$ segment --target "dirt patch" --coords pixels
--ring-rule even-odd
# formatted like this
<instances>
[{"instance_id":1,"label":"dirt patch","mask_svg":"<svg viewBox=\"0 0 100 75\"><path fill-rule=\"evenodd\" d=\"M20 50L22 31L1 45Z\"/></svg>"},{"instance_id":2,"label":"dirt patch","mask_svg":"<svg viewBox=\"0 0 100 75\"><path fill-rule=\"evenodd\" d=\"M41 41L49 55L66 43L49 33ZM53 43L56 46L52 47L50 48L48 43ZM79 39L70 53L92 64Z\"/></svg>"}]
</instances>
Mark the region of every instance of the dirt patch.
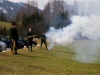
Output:
<instances>
[{"instance_id":1,"label":"dirt patch","mask_svg":"<svg viewBox=\"0 0 100 75\"><path fill-rule=\"evenodd\" d=\"M30 68L43 70L46 70L44 67L40 66L33 65L31 66L32 65L28 66Z\"/></svg>"},{"instance_id":2,"label":"dirt patch","mask_svg":"<svg viewBox=\"0 0 100 75\"><path fill-rule=\"evenodd\" d=\"M13 69L9 68L10 67L0 66L0 70L3 71L13 71Z\"/></svg>"},{"instance_id":3,"label":"dirt patch","mask_svg":"<svg viewBox=\"0 0 100 75\"><path fill-rule=\"evenodd\" d=\"M9 55L5 54L0 54L0 57L9 57Z\"/></svg>"}]
</instances>

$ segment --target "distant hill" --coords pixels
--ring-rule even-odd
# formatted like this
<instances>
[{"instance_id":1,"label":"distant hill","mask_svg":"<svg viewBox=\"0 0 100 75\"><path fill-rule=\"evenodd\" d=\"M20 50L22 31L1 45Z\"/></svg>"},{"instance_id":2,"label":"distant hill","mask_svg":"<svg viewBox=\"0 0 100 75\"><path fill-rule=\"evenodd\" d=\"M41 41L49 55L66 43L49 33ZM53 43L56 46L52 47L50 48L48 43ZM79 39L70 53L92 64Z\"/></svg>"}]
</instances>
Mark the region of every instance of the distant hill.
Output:
<instances>
[{"instance_id":1,"label":"distant hill","mask_svg":"<svg viewBox=\"0 0 100 75\"><path fill-rule=\"evenodd\" d=\"M5 14L8 19L14 19L16 15L16 14L20 9L21 11L22 6L24 10L25 8L26 10L26 6L29 4L21 3L17 3L11 2L7 0L0 0L0 14L3 14L1 13ZM42 11L40 9L37 10ZM33 6L33 8L34 8L34 7Z\"/></svg>"},{"instance_id":2,"label":"distant hill","mask_svg":"<svg viewBox=\"0 0 100 75\"><path fill-rule=\"evenodd\" d=\"M7 22L0 21L0 26L2 27L6 27L7 30L9 30L11 26L11 23Z\"/></svg>"}]
</instances>

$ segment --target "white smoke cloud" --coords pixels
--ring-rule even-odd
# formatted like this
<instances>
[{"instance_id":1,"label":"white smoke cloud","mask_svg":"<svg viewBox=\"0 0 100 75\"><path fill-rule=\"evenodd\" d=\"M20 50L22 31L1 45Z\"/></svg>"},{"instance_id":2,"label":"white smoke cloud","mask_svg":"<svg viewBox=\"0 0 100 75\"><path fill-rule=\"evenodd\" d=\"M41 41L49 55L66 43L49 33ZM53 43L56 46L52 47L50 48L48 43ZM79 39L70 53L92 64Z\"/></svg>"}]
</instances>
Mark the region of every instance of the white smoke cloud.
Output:
<instances>
[{"instance_id":1,"label":"white smoke cloud","mask_svg":"<svg viewBox=\"0 0 100 75\"><path fill-rule=\"evenodd\" d=\"M76 55L75 60L76 60L80 62L89 63L94 63L100 61L99 59L100 55L99 57L100 50L99 52L100 48L100 42L99 41L87 40L81 41L79 40L78 42L74 42L73 48L74 46L75 50L75 55L76 53L75 57Z\"/></svg>"},{"instance_id":2,"label":"white smoke cloud","mask_svg":"<svg viewBox=\"0 0 100 75\"><path fill-rule=\"evenodd\" d=\"M47 33L46 35L50 44L49 50L50 49L52 49L54 45L62 45L66 46L71 44L77 36L78 32L79 34L80 32L83 37L87 37L92 40L96 40L90 43L92 44L88 43L85 43L81 45L79 43L79 46L74 46L76 55L76 59L79 61L84 62L93 62L97 60L97 57L94 56L97 56L98 54L98 52L100 48L99 42L98 44L93 43L96 41L100 39L100 13L99 8L100 10L100 2L98 1L94 2L96 1L87 2L85 1L81 3L80 1L79 6L79 15L83 15L81 16L75 16L71 17L72 24L68 26L61 29L56 30L56 29L52 27ZM87 47L84 46L87 45ZM92 55L93 57L91 57Z\"/></svg>"},{"instance_id":3,"label":"white smoke cloud","mask_svg":"<svg viewBox=\"0 0 100 75\"><path fill-rule=\"evenodd\" d=\"M74 38L76 37L78 32L79 32L83 35L81 36L85 36L89 38L89 39L98 40L100 37L100 33L97 32L100 32L100 27L99 29L100 25L100 20L99 22L100 18L100 17L95 15L91 15L90 17L86 16L73 16L72 19L72 24L68 26L61 29L56 30L55 28L51 27L49 31L46 35L48 39L48 40L50 43L54 43L60 45L68 45L73 42Z\"/></svg>"},{"instance_id":4,"label":"white smoke cloud","mask_svg":"<svg viewBox=\"0 0 100 75\"><path fill-rule=\"evenodd\" d=\"M57 45L61 45L65 46L69 45L74 42L75 36L76 38L79 31L82 35L82 36L87 37L90 39L94 40L96 40L91 43L85 43L81 45L77 46L74 46L76 55L76 58L74 58L78 60L78 61L90 63L91 62L96 61L97 58L94 56L97 56L99 48L100 48L100 45L95 43L94 42L98 40L99 40L100 36L100 16L92 15L90 16L74 16L71 18L72 22L72 24L68 26L61 29L56 30L55 28L51 27L49 31L46 33L47 39L50 44L51 45L47 48L52 49L53 47L53 46ZM88 47L85 47L86 46ZM92 56L94 57L91 57Z\"/></svg>"}]
</instances>

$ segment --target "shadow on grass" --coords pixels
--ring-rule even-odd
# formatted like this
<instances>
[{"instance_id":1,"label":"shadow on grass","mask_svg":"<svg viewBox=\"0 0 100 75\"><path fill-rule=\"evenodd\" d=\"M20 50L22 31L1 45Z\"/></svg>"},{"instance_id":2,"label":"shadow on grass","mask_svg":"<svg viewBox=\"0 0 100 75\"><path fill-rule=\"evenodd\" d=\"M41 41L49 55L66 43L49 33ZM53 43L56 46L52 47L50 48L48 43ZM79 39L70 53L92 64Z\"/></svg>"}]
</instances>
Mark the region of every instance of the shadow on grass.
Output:
<instances>
[{"instance_id":1,"label":"shadow on grass","mask_svg":"<svg viewBox=\"0 0 100 75\"><path fill-rule=\"evenodd\" d=\"M9 57L9 55L5 54L0 54L0 57Z\"/></svg>"},{"instance_id":2,"label":"shadow on grass","mask_svg":"<svg viewBox=\"0 0 100 75\"><path fill-rule=\"evenodd\" d=\"M71 54L76 55L74 54L79 55L83 55L81 56L85 55L83 56L89 56L94 57L92 56L96 57L100 57L100 56L93 55L87 54L77 53L71 52L61 51L57 51L55 52L59 52Z\"/></svg>"},{"instance_id":3,"label":"shadow on grass","mask_svg":"<svg viewBox=\"0 0 100 75\"><path fill-rule=\"evenodd\" d=\"M45 57L39 56L35 56L23 54L18 54L21 56L27 57L31 57L42 58L47 58Z\"/></svg>"}]
</instances>

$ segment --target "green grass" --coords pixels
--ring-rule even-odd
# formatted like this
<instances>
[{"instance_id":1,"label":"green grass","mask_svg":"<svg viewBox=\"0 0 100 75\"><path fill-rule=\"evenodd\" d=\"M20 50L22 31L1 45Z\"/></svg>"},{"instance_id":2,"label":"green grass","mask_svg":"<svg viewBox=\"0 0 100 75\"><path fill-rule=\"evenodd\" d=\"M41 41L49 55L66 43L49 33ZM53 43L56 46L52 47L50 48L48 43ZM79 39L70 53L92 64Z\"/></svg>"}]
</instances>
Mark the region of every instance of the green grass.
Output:
<instances>
[{"instance_id":1,"label":"green grass","mask_svg":"<svg viewBox=\"0 0 100 75\"><path fill-rule=\"evenodd\" d=\"M18 51L19 55L11 55L11 52L10 51L6 52L1 52L0 55L0 75L100 75L100 65L99 61L98 63L85 63L79 62L75 60L71 60L75 57L74 48L71 44L70 46L62 47L64 46L56 46L51 50L45 50L45 49L44 45L41 51L39 47L40 46L34 47L33 48L34 52L29 52L26 48L19 50ZM79 44L79 42L76 43Z\"/></svg>"},{"instance_id":2,"label":"green grass","mask_svg":"<svg viewBox=\"0 0 100 75\"><path fill-rule=\"evenodd\" d=\"M8 31L11 26L11 23L0 21L0 26L8 28L7 29Z\"/></svg>"}]
</instances>

